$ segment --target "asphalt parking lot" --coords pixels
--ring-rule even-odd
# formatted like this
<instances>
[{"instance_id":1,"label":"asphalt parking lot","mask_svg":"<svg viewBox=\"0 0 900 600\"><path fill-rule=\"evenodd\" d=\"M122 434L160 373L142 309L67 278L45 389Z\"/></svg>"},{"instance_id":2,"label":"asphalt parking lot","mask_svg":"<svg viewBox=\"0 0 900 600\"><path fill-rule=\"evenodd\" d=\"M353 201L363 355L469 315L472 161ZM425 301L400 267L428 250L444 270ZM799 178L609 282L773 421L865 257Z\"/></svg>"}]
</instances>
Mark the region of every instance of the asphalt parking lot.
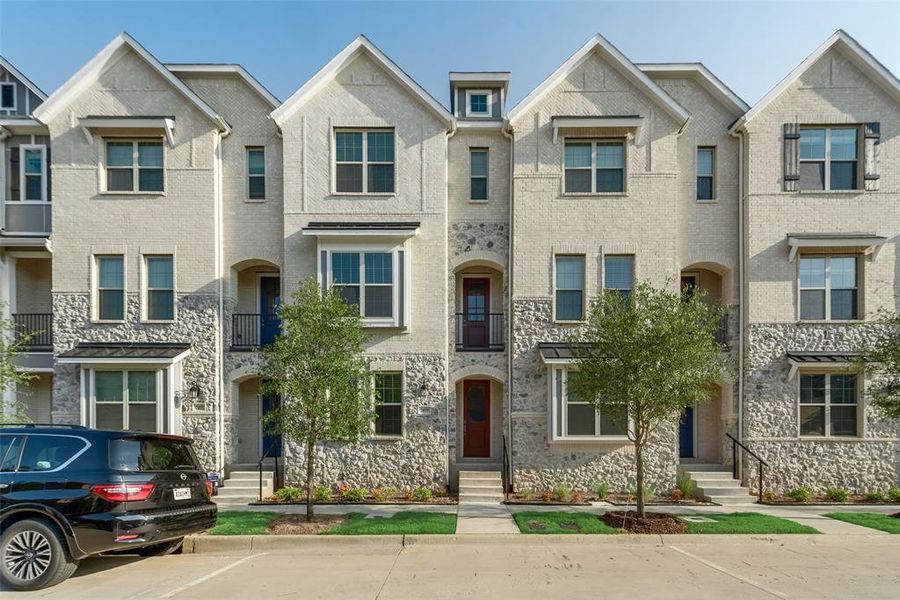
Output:
<instances>
[{"instance_id":1,"label":"asphalt parking lot","mask_svg":"<svg viewBox=\"0 0 900 600\"><path fill-rule=\"evenodd\" d=\"M396 599L419 598L553 598L572 597L693 599L702 598L894 598L900 586L900 536L693 536L623 538L610 536L577 537L570 540L520 536L451 541L421 537L402 547L380 543L306 544L295 549L253 553L189 554L157 558L103 557L84 560L75 576L57 587L33 593L3 592L6 598L44 597L65 599L170 598L373 598Z\"/></svg>"}]
</instances>

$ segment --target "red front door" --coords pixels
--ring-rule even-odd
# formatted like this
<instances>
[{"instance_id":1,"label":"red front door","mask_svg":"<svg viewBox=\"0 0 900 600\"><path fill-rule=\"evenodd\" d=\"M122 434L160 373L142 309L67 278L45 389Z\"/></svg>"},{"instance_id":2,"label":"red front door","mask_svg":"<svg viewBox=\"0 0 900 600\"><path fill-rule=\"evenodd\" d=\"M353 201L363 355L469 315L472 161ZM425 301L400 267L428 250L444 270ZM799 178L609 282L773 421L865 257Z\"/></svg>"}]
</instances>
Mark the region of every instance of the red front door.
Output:
<instances>
[{"instance_id":1,"label":"red front door","mask_svg":"<svg viewBox=\"0 0 900 600\"><path fill-rule=\"evenodd\" d=\"M463 457L490 457L490 380L464 380L463 385L464 406L463 410L464 414L463 421L464 430L463 443Z\"/></svg>"},{"instance_id":2,"label":"red front door","mask_svg":"<svg viewBox=\"0 0 900 600\"><path fill-rule=\"evenodd\" d=\"M486 278L463 278L463 347L478 348L488 346L489 336L488 328L489 324L489 300L490 280Z\"/></svg>"}]
</instances>

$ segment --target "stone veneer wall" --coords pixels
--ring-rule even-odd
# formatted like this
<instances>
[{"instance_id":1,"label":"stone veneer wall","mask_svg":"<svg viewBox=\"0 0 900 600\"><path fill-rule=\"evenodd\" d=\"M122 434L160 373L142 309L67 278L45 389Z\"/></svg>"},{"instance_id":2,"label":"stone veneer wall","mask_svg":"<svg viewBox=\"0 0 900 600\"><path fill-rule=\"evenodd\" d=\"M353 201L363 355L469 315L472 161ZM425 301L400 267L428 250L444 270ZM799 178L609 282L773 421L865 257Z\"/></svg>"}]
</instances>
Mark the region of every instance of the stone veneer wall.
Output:
<instances>
[{"instance_id":1,"label":"stone veneer wall","mask_svg":"<svg viewBox=\"0 0 900 600\"><path fill-rule=\"evenodd\" d=\"M125 322L120 324L97 324L91 322L90 294L57 292L53 294L54 346L55 356L82 342L156 342L191 343L191 353L183 362L183 380L185 389L196 383L201 388L200 399L194 403L185 397L181 409L182 435L193 438L198 457L206 469L215 468L217 396L215 383L216 361L215 341L218 325L216 297L211 295L178 295L176 320L173 324L149 324L140 322L140 294L131 293L127 295ZM52 409L54 422L78 423L80 419L80 377L77 365L54 364Z\"/></svg>"},{"instance_id":2,"label":"stone veneer wall","mask_svg":"<svg viewBox=\"0 0 900 600\"><path fill-rule=\"evenodd\" d=\"M319 443L316 450L315 479L317 485L332 486L341 482L363 487L390 486L400 488L423 486L442 488L447 485L446 399L444 389L446 366L442 355L372 356L378 362L378 369L403 371L404 434L400 440L366 438L357 443L330 441ZM296 441L285 439L285 483L305 486L305 447Z\"/></svg>"},{"instance_id":3,"label":"stone veneer wall","mask_svg":"<svg viewBox=\"0 0 900 600\"><path fill-rule=\"evenodd\" d=\"M494 222L457 222L449 225L450 258L469 252L478 251L491 251L506 255L508 251L509 239L509 228L506 223Z\"/></svg>"},{"instance_id":4,"label":"stone veneer wall","mask_svg":"<svg viewBox=\"0 0 900 600\"><path fill-rule=\"evenodd\" d=\"M515 484L517 489L545 490L561 484L587 491L596 482L605 482L615 489L630 489L636 484L632 444L603 442L593 443L549 444L548 439L549 429L547 368L539 357L538 342L564 341L571 328L554 325L551 318L552 302L549 298L520 298L513 301L513 374L512 407L513 415L512 458L515 469ZM657 430L655 441L645 448L646 484L656 491L667 491L674 486L678 461L675 423Z\"/></svg>"},{"instance_id":5,"label":"stone veneer wall","mask_svg":"<svg viewBox=\"0 0 900 600\"><path fill-rule=\"evenodd\" d=\"M784 354L788 351L829 351L844 352L861 348L879 326L872 324L804 324L771 323L750 325L748 333L746 377L744 404L744 434L748 445L768 462L764 486L782 493L802 484L820 492L830 486L844 487L856 492L885 490L892 485L900 485L900 421L887 419L869 403L870 398L864 398L863 436L858 438L806 439L799 437L798 407L799 399L798 374L793 380L789 379L790 367ZM745 459L745 472L754 489L757 484L756 461Z\"/></svg>"}]
</instances>

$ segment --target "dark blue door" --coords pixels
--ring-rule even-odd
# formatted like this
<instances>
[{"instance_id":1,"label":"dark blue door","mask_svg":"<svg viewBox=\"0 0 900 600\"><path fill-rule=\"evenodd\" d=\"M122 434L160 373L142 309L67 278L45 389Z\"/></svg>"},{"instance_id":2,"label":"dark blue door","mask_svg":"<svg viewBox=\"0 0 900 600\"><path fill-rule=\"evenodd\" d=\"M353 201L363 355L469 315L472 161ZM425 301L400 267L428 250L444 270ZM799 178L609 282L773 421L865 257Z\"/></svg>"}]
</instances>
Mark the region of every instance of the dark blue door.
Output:
<instances>
[{"instance_id":1,"label":"dark blue door","mask_svg":"<svg viewBox=\"0 0 900 600\"><path fill-rule=\"evenodd\" d=\"M269 457L282 456L282 436L279 434L274 434L270 432L270 427L264 421L262 425L263 430L262 435L262 445L261 452L265 453ZM262 400L262 415L265 416L272 410L280 407L280 398L276 396L263 395Z\"/></svg>"},{"instance_id":2,"label":"dark blue door","mask_svg":"<svg viewBox=\"0 0 900 600\"><path fill-rule=\"evenodd\" d=\"M690 406L684 410L679 426L679 458L694 458L694 441L695 436L694 425L694 407Z\"/></svg>"},{"instance_id":3,"label":"dark blue door","mask_svg":"<svg viewBox=\"0 0 900 600\"><path fill-rule=\"evenodd\" d=\"M278 315L278 307L280 303L280 277L260 277L260 346L271 344L280 332L280 319Z\"/></svg>"}]
</instances>

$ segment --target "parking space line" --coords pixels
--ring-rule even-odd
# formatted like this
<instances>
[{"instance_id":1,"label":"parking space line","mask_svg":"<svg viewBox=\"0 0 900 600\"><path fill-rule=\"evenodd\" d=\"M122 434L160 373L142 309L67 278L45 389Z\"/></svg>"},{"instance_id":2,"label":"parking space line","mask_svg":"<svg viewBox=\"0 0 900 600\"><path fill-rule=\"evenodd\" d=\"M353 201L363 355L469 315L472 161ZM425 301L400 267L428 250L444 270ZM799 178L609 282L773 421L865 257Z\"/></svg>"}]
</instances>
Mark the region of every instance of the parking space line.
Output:
<instances>
[{"instance_id":1,"label":"parking space line","mask_svg":"<svg viewBox=\"0 0 900 600\"><path fill-rule=\"evenodd\" d=\"M754 587L764 592L779 598L789 598L786 594L772 589L742 575L689 552L674 546L668 545L667 547L685 556L701 563L709 567L722 573Z\"/></svg>"},{"instance_id":2,"label":"parking space line","mask_svg":"<svg viewBox=\"0 0 900 600\"><path fill-rule=\"evenodd\" d=\"M256 557L264 556L269 553L260 553L247 556L240 559L206 575L177 588L159 597L162 599L168 599L190 588L202 583L227 571L247 561Z\"/></svg>"}]
</instances>

